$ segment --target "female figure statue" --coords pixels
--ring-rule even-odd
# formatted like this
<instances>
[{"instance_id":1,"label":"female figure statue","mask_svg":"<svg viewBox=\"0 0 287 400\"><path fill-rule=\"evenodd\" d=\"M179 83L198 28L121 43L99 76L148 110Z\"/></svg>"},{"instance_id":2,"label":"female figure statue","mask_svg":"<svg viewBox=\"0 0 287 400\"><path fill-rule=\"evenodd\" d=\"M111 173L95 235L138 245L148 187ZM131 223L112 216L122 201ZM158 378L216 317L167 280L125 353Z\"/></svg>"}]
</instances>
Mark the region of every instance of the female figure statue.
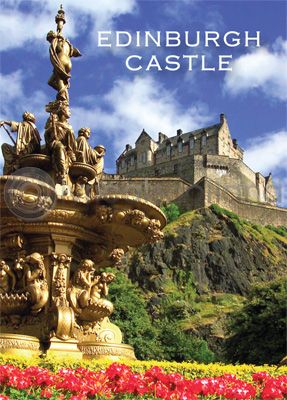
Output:
<instances>
[{"instance_id":1,"label":"female figure statue","mask_svg":"<svg viewBox=\"0 0 287 400\"><path fill-rule=\"evenodd\" d=\"M65 13L61 7L55 19L57 24L57 32L49 31L47 35L47 39L50 44L50 50L49 48L51 62L54 68L51 76L48 82L49 85L58 91L57 100L64 100L68 101L68 95L69 81L71 76L70 74L72 66L71 57L77 57L81 56L80 51L71 44L68 39L64 38L62 34L63 25L65 24Z\"/></svg>"}]
</instances>

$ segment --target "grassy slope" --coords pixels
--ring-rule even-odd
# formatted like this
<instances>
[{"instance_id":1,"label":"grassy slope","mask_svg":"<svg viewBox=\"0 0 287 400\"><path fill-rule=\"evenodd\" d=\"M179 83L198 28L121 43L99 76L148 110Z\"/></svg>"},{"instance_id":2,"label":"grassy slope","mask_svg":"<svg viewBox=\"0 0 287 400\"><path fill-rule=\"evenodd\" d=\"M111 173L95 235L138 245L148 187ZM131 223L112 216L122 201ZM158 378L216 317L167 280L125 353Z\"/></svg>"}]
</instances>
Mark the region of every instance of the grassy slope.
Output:
<instances>
[{"instance_id":1,"label":"grassy slope","mask_svg":"<svg viewBox=\"0 0 287 400\"><path fill-rule=\"evenodd\" d=\"M203 326L211 326L213 335L219 337L223 337L222 321L229 313L241 308L245 299L244 297L239 295L226 293L211 293L213 294L198 296L196 299L196 314L181 322L182 329L195 331ZM265 256L269 258L271 263L280 261L282 254L282 246L287 247L287 230L285 227L263 226L258 225L243 219L235 214L216 205L212 205L210 208L218 217L229 220L240 235L246 240L264 245ZM178 236L177 230L183 226L189 226L196 219L205 218L199 210L185 212L177 219L166 226L163 232L167 235ZM221 233L215 230L210 232L209 241L221 239Z\"/></svg>"}]
</instances>

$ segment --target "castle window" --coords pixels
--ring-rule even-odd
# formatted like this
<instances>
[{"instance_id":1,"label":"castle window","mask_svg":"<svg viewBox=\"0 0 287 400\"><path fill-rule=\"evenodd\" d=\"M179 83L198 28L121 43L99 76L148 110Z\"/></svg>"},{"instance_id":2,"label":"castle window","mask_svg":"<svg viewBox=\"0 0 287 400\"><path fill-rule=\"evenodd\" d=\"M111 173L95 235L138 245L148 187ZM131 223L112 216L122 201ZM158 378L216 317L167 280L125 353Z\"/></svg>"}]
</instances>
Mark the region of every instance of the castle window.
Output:
<instances>
[{"instance_id":1,"label":"castle window","mask_svg":"<svg viewBox=\"0 0 287 400\"><path fill-rule=\"evenodd\" d=\"M179 141L178 144L178 152L181 153L182 153L183 149L183 145L182 141Z\"/></svg>"},{"instance_id":2,"label":"castle window","mask_svg":"<svg viewBox=\"0 0 287 400\"><path fill-rule=\"evenodd\" d=\"M121 168L125 168L126 164L125 160L122 160L121 164Z\"/></svg>"},{"instance_id":3,"label":"castle window","mask_svg":"<svg viewBox=\"0 0 287 400\"><path fill-rule=\"evenodd\" d=\"M169 144L171 143L167 144L166 151L166 155L169 156L171 155L171 144Z\"/></svg>"},{"instance_id":4,"label":"castle window","mask_svg":"<svg viewBox=\"0 0 287 400\"><path fill-rule=\"evenodd\" d=\"M190 140L189 144L190 150L193 150L194 148L195 142L194 138L190 138Z\"/></svg>"},{"instance_id":5,"label":"castle window","mask_svg":"<svg viewBox=\"0 0 287 400\"><path fill-rule=\"evenodd\" d=\"M133 166L134 164L134 157L133 155L130 159L130 165Z\"/></svg>"},{"instance_id":6,"label":"castle window","mask_svg":"<svg viewBox=\"0 0 287 400\"><path fill-rule=\"evenodd\" d=\"M143 152L141 155L141 159L142 163L146 163L147 157L146 152Z\"/></svg>"},{"instance_id":7,"label":"castle window","mask_svg":"<svg viewBox=\"0 0 287 400\"><path fill-rule=\"evenodd\" d=\"M202 147L205 147L207 142L207 138L205 135L203 137L202 135L201 142Z\"/></svg>"}]
</instances>

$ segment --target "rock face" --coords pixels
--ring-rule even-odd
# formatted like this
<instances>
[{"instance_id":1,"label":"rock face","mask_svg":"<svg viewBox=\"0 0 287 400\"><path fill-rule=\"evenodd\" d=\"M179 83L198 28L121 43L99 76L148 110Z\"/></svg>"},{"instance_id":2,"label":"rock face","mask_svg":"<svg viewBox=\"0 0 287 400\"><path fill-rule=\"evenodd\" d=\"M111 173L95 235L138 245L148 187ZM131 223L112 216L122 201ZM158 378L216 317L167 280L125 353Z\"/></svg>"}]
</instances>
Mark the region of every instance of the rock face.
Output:
<instances>
[{"instance_id":1,"label":"rock face","mask_svg":"<svg viewBox=\"0 0 287 400\"><path fill-rule=\"evenodd\" d=\"M167 226L164 239L157 243L143 246L132 253L130 257L124 260L124 265L132 281L137 282L143 290L159 294L165 291L165 286L171 279L178 284L182 276L191 276L198 293L221 292L246 295L252 284L271 280L286 273L287 259L287 232L284 227L281 232L275 231L271 228L262 227L240 219L234 214L225 211L216 206L209 209L203 209L184 214L177 220Z\"/></svg>"}]
</instances>

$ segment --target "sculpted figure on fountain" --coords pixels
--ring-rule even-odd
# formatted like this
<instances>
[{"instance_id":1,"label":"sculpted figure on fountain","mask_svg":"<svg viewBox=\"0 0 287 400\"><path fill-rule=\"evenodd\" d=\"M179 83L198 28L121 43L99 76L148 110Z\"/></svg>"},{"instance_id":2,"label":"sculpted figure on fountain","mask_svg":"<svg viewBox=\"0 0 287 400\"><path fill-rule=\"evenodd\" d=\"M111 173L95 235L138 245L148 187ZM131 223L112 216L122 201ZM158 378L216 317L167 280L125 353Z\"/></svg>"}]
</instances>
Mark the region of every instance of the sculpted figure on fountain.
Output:
<instances>
[{"instance_id":1,"label":"sculpted figure on fountain","mask_svg":"<svg viewBox=\"0 0 287 400\"><path fill-rule=\"evenodd\" d=\"M62 30L65 23L65 13L61 6L60 10L55 18L57 25L57 32L49 31L47 35L47 39L50 44L50 60L52 64L53 68L53 72L48 82L48 84L52 87L58 92L56 99L62 101L62 100L69 101L69 96L68 91L71 74L72 65L71 58L81 56L80 51L71 44L68 39L65 38L62 33Z\"/></svg>"},{"instance_id":2,"label":"sculpted figure on fountain","mask_svg":"<svg viewBox=\"0 0 287 400\"><path fill-rule=\"evenodd\" d=\"M69 124L68 120L71 115L69 107L66 105L61 105L58 109L56 113L52 113L46 123L45 130L45 139L47 148L51 155L52 159L52 165L56 173L56 179L58 183L66 184L69 167L72 162L76 160L77 143L74 134L72 126Z\"/></svg>"},{"instance_id":3,"label":"sculpted figure on fountain","mask_svg":"<svg viewBox=\"0 0 287 400\"><path fill-rule=\"evenodd\" d=\"M19 167L18 162L20 157L27 154L39 152L40 148L40 143L41 139L37 128L35 124L36 120L35 116L29 112L23 112L23 122L7 121L0 121L0 127L4 127L10 138L13 142L13 145L5 143L2 146L2 150L4 161L3 175L8 175L12 173ZM5 127L5 125L9 126L12 132L17 132L17 136L15 141L9 132Z\"/></svg>"}]
</instances>

